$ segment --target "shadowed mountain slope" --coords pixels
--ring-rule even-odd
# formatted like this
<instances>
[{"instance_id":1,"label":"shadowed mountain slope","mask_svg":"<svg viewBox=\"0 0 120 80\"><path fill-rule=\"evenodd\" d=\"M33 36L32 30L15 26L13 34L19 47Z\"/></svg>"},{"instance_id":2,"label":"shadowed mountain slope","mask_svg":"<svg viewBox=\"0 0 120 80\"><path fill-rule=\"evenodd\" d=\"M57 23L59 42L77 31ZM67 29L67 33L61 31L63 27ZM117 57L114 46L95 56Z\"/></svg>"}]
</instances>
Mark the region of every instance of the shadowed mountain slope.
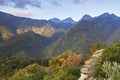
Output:
<instances>
[{"instance_id":1,"label":"shadowed mountain slope","mask_svg":"<svg viewBox=\"0 0 120 80\"><path fill-rule=\"evenodd\" d=\"M61 38L52 44L48 46L46 50L45 49L45 53L49 55L50 56L54 55L58 55L58 54L67 50L69 50L77 52L88 53L89 51L89 49L94 42L99 41L104 42L102 43L108 44L109 42L107 41L111 38L112 38L112 42L113 42L117 39L119 42L120 40L120 35L117 34L119 34L119 30L117 29L120 29L120 18L116 16L113 14L106 13L104 14L103 14L90 20L86 20L86 19L81 21L81 20L73 27L66 32ZM115 36L116 38L116 39L114 38Z\"/></svg>"},{"instance_id":2,"label":"shadowed mountain slope","mask_svg":"<svg viewBox=\"0 0 120 80\"><path fill-rule=\"evenodd\" d=\"M10 39L3 41L0 45L0 55L5 56L22 56L37 57L42 57L44 56L43 52L45 48L49 43L50 40L46 37L36 34L33 32L26 32L26 33L14 36Z\"/></svg>"}]
</instances>

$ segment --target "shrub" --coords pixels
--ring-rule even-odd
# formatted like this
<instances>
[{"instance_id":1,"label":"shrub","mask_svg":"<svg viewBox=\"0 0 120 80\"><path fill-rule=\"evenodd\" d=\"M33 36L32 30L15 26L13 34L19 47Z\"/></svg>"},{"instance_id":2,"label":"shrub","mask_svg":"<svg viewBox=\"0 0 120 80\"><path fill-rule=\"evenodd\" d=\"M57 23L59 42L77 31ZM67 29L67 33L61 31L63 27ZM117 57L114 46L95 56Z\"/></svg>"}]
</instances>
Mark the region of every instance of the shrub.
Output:
<instances>
[{"instance_id":1,"label":"shrub","mask_svg":"<svg viewBox=\"0 0 120 80\"><path fill-rule=\"evenodd\" d=\"M96 51L102 48L103 47L103 43L99 41L97 42L95 42L91 45L90 52L92 54Z\"/></svg>"},{"instance_id":2,"label":"shrub","mask_svg":"<svg viewBox=\"0 0 120 80\"><path fill-rule=\"evenodd\" d=\"M32 64L26 67L15 72L15 74L8 80L42 80L45 74L44 67L41 66L35 63L36 64Z\"/></svg>"},{"instance_id":3,"label":"shrub","mask_svg":"<svg viewBox=\"0 0 120 80\"><path fill-rule=\"evenodd\" d=\"M120 64L119 64L116 62L110 63L112 62L105 61L102 66L103 71L106 73L106 78L107 76L108 80L120 80Z\"/></svg>"},{"instance_id":4,"label":"shrub","mask_svg":"<svg viewBox=\"0 0 120 80\"><path fill-rule=\"evenodd\" d=\"M56 66L57 65L63 67L71 65L80 65L80 63L81 63L83 58L82 55L79 55L75 53L70 51L65 51L67 52L64 52L60 55L51 59L49 62L49 65L52 66Z\"/></svg>"},{"instance_id":5,"label":"shrub","mask_svg":"<svg viewBox=\"0 0 120 80\"><path fill-rule=\"evenodd\" d=\"M103 63L107 61L111 63L117 62L115 63L119 64L120 62L120 43L113 45L109 47L105 50L103 51L102 55L98 60L98 66L97 64L96 69L95 76L104 78L105 77L107 76L104 76L108 74L104 71L103 72L102 65L106 63ZM110 65L105 65L108 66Z\"/></svg>"}]
</instances>

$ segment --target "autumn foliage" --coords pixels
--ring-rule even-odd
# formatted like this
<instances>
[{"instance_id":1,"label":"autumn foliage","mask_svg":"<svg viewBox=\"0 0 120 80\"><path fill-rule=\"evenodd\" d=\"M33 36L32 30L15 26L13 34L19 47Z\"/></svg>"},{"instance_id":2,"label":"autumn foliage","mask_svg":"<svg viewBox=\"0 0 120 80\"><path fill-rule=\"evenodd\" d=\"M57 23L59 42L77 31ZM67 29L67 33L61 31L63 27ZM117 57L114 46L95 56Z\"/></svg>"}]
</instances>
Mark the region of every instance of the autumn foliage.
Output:
<instances>
[{"instance_id":1,"label":"autumn foliage","mask_svg":"<svg viewBox=\"0 0 120 80\"><path fill-rule=\"evenodd\" d=\"M82 56L80 55L73 54L69 55L65 60L65 58L61 58L62 64L61 66L64 67L64 66L75 65L80 65L82 58Z\"/></svg>"},{"instance_id":2,"label":"autumn foliage","mask_svg":"<svg viewBox=\"0 0 120 80\"><path fill-rule=\"evenodd\" d=\"M58 65L62 67L65 67L71 65L77 65L77 66L81 64L79 63L81 63L83 58L82 55L74 53L75 52L69 51L67 51L58 56L53 58L54 59L50 60L50 65Z\"/></svg>"}]
</instances>

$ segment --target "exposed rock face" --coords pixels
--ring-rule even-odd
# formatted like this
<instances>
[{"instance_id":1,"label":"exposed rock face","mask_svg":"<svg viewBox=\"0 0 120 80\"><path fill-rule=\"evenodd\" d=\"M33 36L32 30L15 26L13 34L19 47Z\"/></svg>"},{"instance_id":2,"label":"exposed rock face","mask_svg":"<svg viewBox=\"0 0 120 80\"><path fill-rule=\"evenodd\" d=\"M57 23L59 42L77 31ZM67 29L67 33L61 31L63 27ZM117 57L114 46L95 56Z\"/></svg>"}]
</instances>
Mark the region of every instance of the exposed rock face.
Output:
<instances>
[{"instance_id":1,"label":"exposed rock face","mask_svg":"<svg viewBox=\"0 0 120 80\"><path fill-rule=\"evenodd\" d=\"M32 31L36 33L37 34L39 34L45 36L50 37L54 34L58 32L57 31L55 28L47 26L42 26L44 27L37 27L25 28L21 28L17 29L17 33L19 34L24 33L30 31Z\"/></svg>"},{"instance_id":2,"label":"exposed rock face","mask_svg":"<svg viewBox=\"0 0 120 80\"><path fill-rule=\"evenodd\" d=\"M81 71L81 77L77 80L85 80L85 79L89 80L90 77L94 76L95 67L97 63L98 58L100 57L104 49L103 49L96 51L89 60L86 60L84 66L82 67L80 73Z\"/></svg>"},{"instance_id":3,"label":"exposed rock face","mask_svg":"<svg viewBox=\"0 0 120 80\"><path fill-rule=\"evenodd\" d=\"M0 33L2 37L3 41L4 40L8 39L13 36L13 33L8 29L4 26L0 26Z\"/></svg>"}]
</instances>

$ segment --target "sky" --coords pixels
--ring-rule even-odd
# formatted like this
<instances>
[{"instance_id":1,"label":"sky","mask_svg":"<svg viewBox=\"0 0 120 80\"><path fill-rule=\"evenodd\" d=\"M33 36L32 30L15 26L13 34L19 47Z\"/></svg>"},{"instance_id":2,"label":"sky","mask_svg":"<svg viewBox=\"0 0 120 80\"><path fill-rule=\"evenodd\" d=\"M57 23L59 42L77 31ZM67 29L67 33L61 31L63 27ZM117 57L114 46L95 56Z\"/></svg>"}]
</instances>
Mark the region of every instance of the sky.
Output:
<instances>
[{"instance_id":1,"label":"sky","mask_svg":"<svg viewBox=\"0 0 120 80\"><path fill-rule=\"evenodd\" d=\"M51 18L58 18L62 20L63 19L70 17L77 21L81 19L83 15L87 14L92 16L93 17L98 16L104 13L109 12L110 14L112 13L118 15L116 16L120 16L120 0L0 0L0 11L6 12L12 14L16 16L27 17L35 19L47 19L47 20Z\"/></svg>"}]
</instances>

